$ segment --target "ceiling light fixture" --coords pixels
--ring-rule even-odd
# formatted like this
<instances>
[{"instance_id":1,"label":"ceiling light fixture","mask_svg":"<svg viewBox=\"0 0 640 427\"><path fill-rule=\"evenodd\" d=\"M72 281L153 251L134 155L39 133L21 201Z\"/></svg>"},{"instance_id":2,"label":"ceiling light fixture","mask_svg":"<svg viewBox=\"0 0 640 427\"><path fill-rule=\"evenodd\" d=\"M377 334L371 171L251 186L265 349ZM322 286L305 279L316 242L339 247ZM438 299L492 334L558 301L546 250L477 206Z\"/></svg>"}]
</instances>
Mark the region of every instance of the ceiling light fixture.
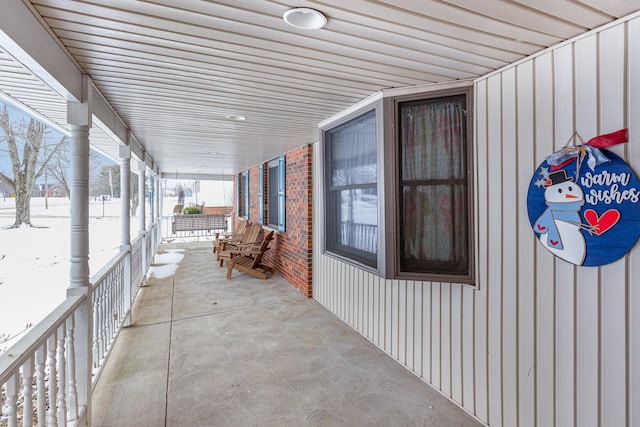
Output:
<instances>
[{"instance_id":1,"label":"ceiling light fixture","mask_svg":"<svg viewBox=\"0 0 640 427\"><path fill-rule=\"evenodd\" d=\"M284 12L283 17L284 21L290 25L302 29L322 29L327 23L327 19L324 14L316 10L308 8L293 8Z\"/></svg>"},{"instance_id":2,"label":"ceiling light fixture","mask_svg":"<svg viewBox=\"0 0 640 427\"><path fill-rule=\"evenodd\" d=\"M247 117L242 115L227 115L226 118L231 121L243 121L247 120Z\"/></svg>"}]
</instances>

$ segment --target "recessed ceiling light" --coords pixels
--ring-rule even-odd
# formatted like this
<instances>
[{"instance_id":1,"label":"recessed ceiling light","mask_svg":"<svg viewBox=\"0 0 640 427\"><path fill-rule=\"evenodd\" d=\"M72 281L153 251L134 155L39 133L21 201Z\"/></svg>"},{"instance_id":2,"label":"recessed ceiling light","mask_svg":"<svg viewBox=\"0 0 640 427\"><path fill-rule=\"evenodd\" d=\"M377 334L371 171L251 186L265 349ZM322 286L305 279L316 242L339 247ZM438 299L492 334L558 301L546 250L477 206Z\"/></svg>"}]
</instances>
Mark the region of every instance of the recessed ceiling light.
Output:
<instances>
[{"instance_id":1,"label":"recessed ceiling light","mask_svg":"<svg viewBox=\"0 0 640 427\"><path fill-rule=\"evenodd\" d=\"M284 12L283 19L290 25L302 29L319 29L324 27L327 22L327 18L320 12L316 10L308 8L293 8Z\"/></svg>"},{"instance_id":2,"label":"recessed ceiling light","mask_svg":"<svg viewBox=\"0 0 640 427\"><path fill-rule=\"evenodd\" d=\"M231 121L244 121L248 118L246 116L240 115L227 115L226 118Z\"/></svg>"}]
</instances>

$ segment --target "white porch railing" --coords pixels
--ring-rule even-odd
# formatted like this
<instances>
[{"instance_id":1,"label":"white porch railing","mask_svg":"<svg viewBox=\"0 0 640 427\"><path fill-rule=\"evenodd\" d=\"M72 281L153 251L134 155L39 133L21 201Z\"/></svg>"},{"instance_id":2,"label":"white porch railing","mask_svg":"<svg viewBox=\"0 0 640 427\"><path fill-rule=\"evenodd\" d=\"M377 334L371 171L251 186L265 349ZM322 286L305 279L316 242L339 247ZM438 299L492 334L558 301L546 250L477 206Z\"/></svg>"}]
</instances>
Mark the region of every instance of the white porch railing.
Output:
<instances>
[{"instance_id":1,"label":"white porch railing","mask_svg":"<svg viewBox=\"0 0 640 427\"><path fill-rule=\"evenodd\" d=\"M92 386L82 387L82 378L90 378L94 386L121 328L127 323L131 306L161 240L158 235L159 227L157 223L150 225L149 230L134 240L129 251L122 251L91 279L91 316L85 316L84 310L88 310L85 295L70 296L42 321L31 329L26 335L0 357L0 386L2 386L0 426L46 426L89 425L85 403L90 402ZM80 331L87 331L87 337ZM88 360L93 363L82 363Z\"/></svg>"},{"instance_id":2,"label":"white porch railing","mask_svg":"<svg viewBox=\"0 0 640 427\"><path fill-rule=\"evenodd\" d=\"M93 342L92 340L94 378L98 377L99 372L115 338L129 312L131 301L126 301L125 295L127 279L128 252L123 251L111 261L91 280L92 284Z\"/></svg>"},{"instance_id":3,"label":"white porch railing","mask_svg":"<svg viewBox=\"0 0 640 427\"><path fill-rule=\"evenodd\" d=\"M132 298L136 295L145 277L145 271L146 273L143 249L144 239L144 235L139 235L131 244L131 251L130 255L131 259L131 277L133 289L131 294Z\"/></svg>"},{"instance_id":4,"label":"white porch railing","mask_svg":"<svg viewBox=\"0 0 640 427\"><path fill-rule=\"evenodd\" d=\"M3 419L0 423L12 427L20 425L26 426L39 425L54 426L65 425L70 421L76 421L84 411L78 404L76 373L82 367L76 366L75 329L75 317L78 311L84 304L86 296L81 295L68 298L41 322L30 330L24 337L0 357L0 384L4 384L2 397Z\"/></svg>"}]
</instances>

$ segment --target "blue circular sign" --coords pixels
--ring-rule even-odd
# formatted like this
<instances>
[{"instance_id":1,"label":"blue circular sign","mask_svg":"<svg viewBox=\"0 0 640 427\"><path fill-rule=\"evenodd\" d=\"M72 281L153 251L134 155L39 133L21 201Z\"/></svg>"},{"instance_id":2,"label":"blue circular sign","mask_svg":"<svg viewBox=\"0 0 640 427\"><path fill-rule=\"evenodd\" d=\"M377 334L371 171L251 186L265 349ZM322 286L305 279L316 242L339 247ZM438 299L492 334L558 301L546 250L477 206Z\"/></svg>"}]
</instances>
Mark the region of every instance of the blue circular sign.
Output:
<instances>
[{"instance_id":1,"label":"blue circular sign","mask_svg":"<svg viewBox=\"0 0 640 427\"><path fill-rule=\"evenodd\" d=\"M557 170L553 170L546 160L537 168L529 185L527 200L529 221L536 236L546 249L565 261L582 266L598 266L608 264L625 255L634 245L640 235L640 181L628 164L617 155L607 150L600 150L609 160L596 166L592 170L585 161L581 164L576 160Z\"/></svg>"}]
</instances>

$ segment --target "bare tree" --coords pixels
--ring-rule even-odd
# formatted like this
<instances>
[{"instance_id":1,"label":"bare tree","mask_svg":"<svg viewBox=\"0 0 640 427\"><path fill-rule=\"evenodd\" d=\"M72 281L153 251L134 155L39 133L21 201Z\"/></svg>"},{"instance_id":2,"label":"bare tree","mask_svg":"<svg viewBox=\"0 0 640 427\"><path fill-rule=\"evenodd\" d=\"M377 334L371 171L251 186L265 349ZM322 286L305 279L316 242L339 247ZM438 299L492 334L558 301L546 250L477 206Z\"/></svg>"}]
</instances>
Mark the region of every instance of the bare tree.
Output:
<instances>
[{"instance_id":1,"label":"bare tree","mask_svg":"<svg viewBox=\"0 0 640 427\"><path fill-rule=\"evenodd\" d=\"M55 151L46 166L47 171L64 190L67 197L70 198L70 169L71 171L69 144L68 140L65 140ZM90 183L94 181L99 172L101 164L100 156L98 152L90 148L89 159L89 175Z\"/></svg>"},{"instance_id":2,"label":"bare tree","mask_svg":"<svg viewBox=\"0 0 640 427\"><path fill-rule=\"evenodd\" d=\"M11 161L13 178L0 172L0 180L10 187L15 195L16 213L15 222L10 228L17 228L23 225L32 226L30 215L30 204L34 183L42 174L47 164L60 146L64 143L66 138L62 136L59 141L51 144L51 149L41 152L46 140L45 136L49 128L33 118L27 119L23 117L16 119L11 119L5 103L0 119L0 127L4 134L0 143L6 142L9 156Z\"/></svg>"}]
</instances>

